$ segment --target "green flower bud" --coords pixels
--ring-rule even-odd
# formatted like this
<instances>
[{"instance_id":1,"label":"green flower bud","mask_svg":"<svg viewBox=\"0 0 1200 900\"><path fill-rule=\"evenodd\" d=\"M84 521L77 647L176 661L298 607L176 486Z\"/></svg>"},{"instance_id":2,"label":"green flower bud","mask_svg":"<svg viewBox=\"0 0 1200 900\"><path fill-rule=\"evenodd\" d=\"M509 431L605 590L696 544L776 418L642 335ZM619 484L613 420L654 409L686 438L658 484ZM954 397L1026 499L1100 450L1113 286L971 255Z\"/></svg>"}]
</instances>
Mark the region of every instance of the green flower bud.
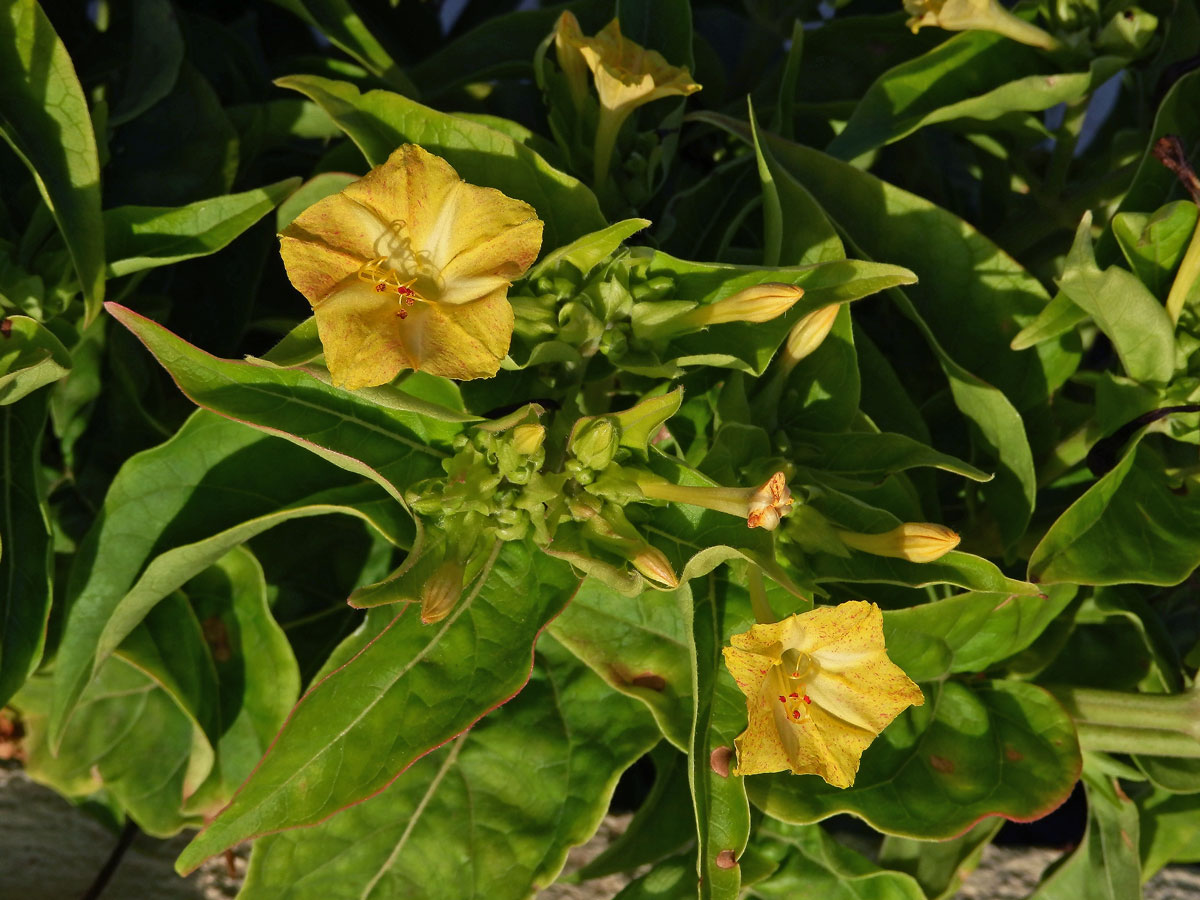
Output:
<instances>
[{"instance_id":1,"label":"green flower bud","mask_svg":"<svg viewBox=\"0 0 1200 900\"><path fill-rule=\"evenodd\" d=\"M609 416L602 416L588 420L582 420L577 424L569 444L569 450L581 464L593 470L602 470L611 463L620 444L620 429L615 419Z\"/></svg>"}]
</instances>

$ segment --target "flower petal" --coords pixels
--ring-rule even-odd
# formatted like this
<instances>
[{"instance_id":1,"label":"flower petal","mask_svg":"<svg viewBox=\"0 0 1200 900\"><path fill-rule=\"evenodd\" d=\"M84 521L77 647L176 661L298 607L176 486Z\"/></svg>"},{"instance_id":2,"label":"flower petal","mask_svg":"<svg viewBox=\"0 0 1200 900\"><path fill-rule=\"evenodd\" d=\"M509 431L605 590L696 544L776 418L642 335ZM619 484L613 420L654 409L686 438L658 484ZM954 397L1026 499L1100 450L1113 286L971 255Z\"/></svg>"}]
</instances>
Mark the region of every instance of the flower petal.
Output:
<instances>
[{"instance_id":1,"label":"flower petal","mask_svg":"<svg viewBox=\"0 0 1200 900\"><path fill-rule=\"evenodd\" d=\"M315 306L340 285L347 276L358 271L363 263L382 254L376 251L381 239L387 232L386 225L373 211L350 199L343 192L324 198L301 213L281 234L281 253L290 282Z\"/></svg>"},{"instance_id":2,"label":"flower petal","mask_svg":"<svg viewBox=\"0 0 1200 900\"><path fill-rule=\"evenodd\" d=\"M397 317L398 304L395 295L377 293L372 286L351 274L323 300L315 305L315 315L319 336L324 349L326 365L336 386L352 389L383 384L391 381L401 370L416 367L402 339L403 328L408 324Z\"/></svg>"},{"instance_id":3,"label":"flower petal","mask_svg":"<svg viewBox=\"0 0 1200 900\"><path fill-rule=\"evenodd\" d=\"M401 328L401 338L414 367L432 374L462 380L494 376L507 353L514 323L513 309L506 298L506 288L501 288L471 303L453 306L437 303L417 303Z\"/></svg>"}]
</instances>

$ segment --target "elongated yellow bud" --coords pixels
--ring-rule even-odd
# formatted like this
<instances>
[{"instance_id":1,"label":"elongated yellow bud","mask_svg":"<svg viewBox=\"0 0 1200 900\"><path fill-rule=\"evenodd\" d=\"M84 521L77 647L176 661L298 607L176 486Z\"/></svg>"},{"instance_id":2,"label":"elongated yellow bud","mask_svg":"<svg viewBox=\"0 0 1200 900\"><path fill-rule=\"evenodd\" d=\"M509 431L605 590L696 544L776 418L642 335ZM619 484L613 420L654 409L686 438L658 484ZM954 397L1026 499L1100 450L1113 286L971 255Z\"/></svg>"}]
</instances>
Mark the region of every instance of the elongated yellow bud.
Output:
<instances>
[{"instance_id":1,"label":"elongated yellow bud","mask_svg":"<svg viewBox=\"0 0 1200 900\"><path fill-rule=\"evenodd\" d=\"M1014 15L995 0L903 0L904 7L911 17L906 23L915 34L921 27L933 26L952 31L981 30L993 31L1018 42L1048 50L1058 46L1058 41L1044 30Z\"/></svg>"},{"instance_id":2,"label":"elongated yellow bud","mask_svg":"<svg viewBox=\"0 0 1200 900\"><path fill-rule=\"evenodd\" d=\"M956 547L961 539L957 533L945 526L931 523L910 522L904 523L889 531L876 534L867 534L838 530L837 535L847 547L876 555L904 559L912 562L923 563L935 561Z\"/></svg>"},{"instance_id":3,"label":"elongated yellow bud","mask_svg":"<svg viewBox=\"0 0 1200 900\"><path fill-rule=\"evenodd\" d=\"M715 303L699 306L682 316L678 321L687 325L689 330L712 325L737 322L758 323L770 321L788 311L803 296L803 289L795 285L783 283L766 283L751 286Z\"/></svg>"},{"instance_id":4,"label":"elongated yellow bud","mask_svg":"<svg viewBox=\"0 0 1200 900\"><path fill-rule=\"evenodd\" d=\"M787 337L780 359L785 374L790 373L799 362L814 352L825 340L836 321L840 308L840 304L830 304L805 315L793 326Z\"/></svg>"},{"instance_id":5,"label":"elongated yellow bud","mask_svg":"<svg viewBox=\"0 0 1200 900\"><path fill-rule=\"evenodd\" d=\"M446 560L434 572L422 586L420 595L421 599L421 620L423 624L431 624L440 621L446 617L457 603L462 594L464 567L454 560Z\"/></svg>"}]
</instances>

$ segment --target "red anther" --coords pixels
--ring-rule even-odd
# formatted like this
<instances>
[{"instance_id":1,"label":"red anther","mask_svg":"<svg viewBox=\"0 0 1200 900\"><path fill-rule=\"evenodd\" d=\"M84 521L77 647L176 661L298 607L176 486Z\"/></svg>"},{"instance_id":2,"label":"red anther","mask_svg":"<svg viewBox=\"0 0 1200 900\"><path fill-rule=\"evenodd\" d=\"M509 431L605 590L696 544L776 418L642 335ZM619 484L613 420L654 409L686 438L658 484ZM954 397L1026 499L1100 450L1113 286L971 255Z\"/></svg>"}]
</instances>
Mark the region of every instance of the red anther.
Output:
<instances>
[{"instance_id":1,"label":"red anther","mask_svg":"<svg viewBox=\"0 0 1200 900\"><path fill-rule=\"evenodd\" d=\"M386 284L382 283L378 283L375 287L376 292L383 293L386 289Z\"/></svg>"},{"instance_id":2,"label":"red anther","mask_svg":"<svg viewBox=\"0 0 1200 900\"><path fill-rule=\"evenodd\" d=\"M796 692L789 693L789 697L793 699L799 699L800 695Z\"/></svg>"},{"instance_id":3,"label":"red anther","mask_svg":"<svg viewBox=\"0 0 1200 900\"><path fill-rule=\"evenodd\" d=\"M407 296L404 301L406 305L411 306L415 305L415 298L411 296Z\"/></svg>"},{"instance_id":4,"label":"red anther","mask_svg":"<svg viewBox=\"0 0 1200 900\"><path fill-rule=\"evenodd\" d=\"M405 297L410 295L415 292L408 286L404 285L398 285L397 288L397 292L400 296Z\"/></svg>"},{"instance_id":5,"label":"red anther","mask_svg":"<svg viewBox=\"0 0 1200 900\"><path fill-rule=\"evenodd\" d=\"M406 310L400 309L402 310L397 311L396 315L401 319L406 319L408 314Z\"/></svg>"},{"instance_id":6,"label":"red anther","mask_svg":"<svg viewBox=\"0 0 1200 900\"><path fill-rule=\"evenodd\" d=\"M798 720L800 717L800 713L797 709L792 712L792 718Z\"/></svg>"},{"instance_id":7,"label":"red anther","mask_svg":"<svg viewBox=\"0 0 1200 900\"><path fill-rule=\"evenodd\" d=\"M784 696L780 695L778 699L782 703L786 703L786 699Z\"/></svg>"},{"instance_id":8,"label":"red anther","mask_svg":"<svg viewBox=\"0 0 1200 900\"><path fill-rule=\"evenodd\" d=\"M811 704L811 699L808 695L804 695L804 702L807 704Z\"/></svg>"}]
</instances>

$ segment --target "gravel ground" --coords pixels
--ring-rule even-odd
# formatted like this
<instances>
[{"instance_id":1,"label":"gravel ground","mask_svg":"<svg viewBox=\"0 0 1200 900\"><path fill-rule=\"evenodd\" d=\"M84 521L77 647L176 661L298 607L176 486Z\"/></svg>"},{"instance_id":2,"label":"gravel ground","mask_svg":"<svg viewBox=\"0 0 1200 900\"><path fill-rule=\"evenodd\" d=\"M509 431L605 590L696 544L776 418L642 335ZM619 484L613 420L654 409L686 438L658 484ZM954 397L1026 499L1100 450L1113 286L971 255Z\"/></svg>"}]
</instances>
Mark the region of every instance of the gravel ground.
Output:
<instances>
[{"instance_id":1,"label":"gravel ground","mask_svg":"<svg viewBox=\"0 0 1200 900\"><path fill-rule=\"evenodd\" d=\"M4 900L80 900L109 856L116 840L112 832L49 790L32 782L19 768L0 768L0 897ZM232 878L225 859L214 860L185 880L175 876L172 863L188 839L186 835L162 842L139 835L123 859L101 900L230 900L235 894L245 867L244 853L234 857ZM1017 849L991 846L984 853L983 862L954 900L1019 900L1028 896L1043 870L1057 858L1059 851L1044 849ZM1200 900L1200 866L1166 868L1146 885L1145 900ZM610 900L628 880L619 875L579 885L557 884L539 894L538 900ZM608 816L594 840L571 851L567 866L568 872L585 864L627 826L630 816Z\"/></svg>"}]
</instances>

